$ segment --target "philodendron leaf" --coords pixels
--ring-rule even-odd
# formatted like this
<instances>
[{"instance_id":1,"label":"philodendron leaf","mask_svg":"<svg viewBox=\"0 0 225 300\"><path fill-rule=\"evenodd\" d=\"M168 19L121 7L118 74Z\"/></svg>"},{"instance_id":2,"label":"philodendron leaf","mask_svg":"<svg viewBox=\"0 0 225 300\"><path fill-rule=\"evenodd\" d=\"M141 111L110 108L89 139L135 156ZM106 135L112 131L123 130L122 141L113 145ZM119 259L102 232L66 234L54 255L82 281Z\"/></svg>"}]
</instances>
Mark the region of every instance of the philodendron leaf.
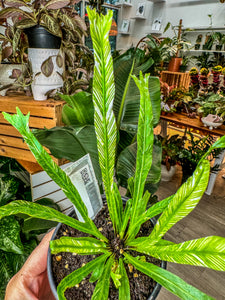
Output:
<instances>
[{"instance_id":1,"label":"philodendron leaf","mask_svg":"<svg viewBox=\"0 0 225 300\"><path fill-rule=\"evenodd\" d=\"M181 243L177 244L167 245L163 246L163 245L150 246L147 240L134 249L138 251L163 260L176 263L183 264L193 265L207 267L216 270L221 271L225 271L225 238L216 236L210 236Z\"/></svg>"},{"instance_id":2,"label":"philodendron leaf","mask_svg":"<svg viewBox=\"0 0 225 300\"><path fill-rule=\"evenodd\" d=\"M54 67L51 55L50 57L49 57L42 63L41 68L42 73L47 77L51 76L51 75L53 71Z\"/></svg>"},{"instance_id":3,"label":"philodendron leaf","mask_svg":"<svg viewBox=\"0 0 225 300\"><path fill-rule=\"evenodd\" d=\"M3 112L5 119L15 127L20 133L29 147L31 151L40 165L52 179L62 190L68 198L74 204L81 215L85 221L85 225L89 224L89 233L92 232L92 234L106 241L107 240L98 230L93 222L88 216L88 211L77 190L72 183L70 179L62 169L54 162L50 156L38 141L33 134L29 129L29 114L24 116L21 111L17 107L17 114L13 115L8 114ZM8 211L9 213L9 206Z\"/></svg>"},{"instance_id":4,"label":"philodendron leaf","mask_svg":"<svg viewBox=\"0 0 225 300\"><path fill-rule=\"evenodd\" d=\"M125 252L125 256L128 262L132 264L136 269L147 275L157 282L165 288L177 296L184 300L212 300L215 299L211 297L202 292L184 281L179 277L168 271L155 265L150 263L144 262L133 257L126 253Z\"/></svg>"},{"instance_id":5,"label":"philodendron leaf","mask_svg":"<svg viewBox=\"0 0 225 300\"><path fill-rule=\"evenodd\" d=\"M111 271L112 265L114 261L111 255L106 263L101 276L98 281L92 296L92 300L97 300L101 299L102 300L106 300L108 299L109 289L110 279L111 275Z\"/></svg>"},{"instance_id":6,"label":"philodendron leaf","mask_svg":"<svg viewBox=\"0 0 225 300\"><path fill-rule=\"evenodd\" d=\"M138 218L140 214L141 201L139 201L142 197L147 176L151 167L152 161L152 154L154 137L153 130L153 118L151 102L148 87L148 82L149 76L147 73L144 78L141 72L139 81L134 75L133 77L140 91L140 109L138 125L137 141L138 147L137 146L136 169L134 179L134 188L132 204L131 218L130 222L130 226L132 226ZM132 232L128 229L128 235Z\"/></svg>"},{"instance_id":7,"label":"philodendron leaf","mask_svg":"<svg viewBox=\"0 0 225 300\"><path fill-rule=\"evenodd\" d=\"M196 169L192 176L179 188L177 192L169 203L168 207L164 211L158 220L152 232L149 237L149 243L153 244L157 243L172 226L187 215L193 210L200 200L207 186L210 170L210 164L208 160L204 160Z\"/></svg>"},{"instance_id":8,"label":"philodendron leaf","mask_svg":"<svg viewBox=\"0 0 225 300\"><path fill-rule=\"evenodd\" d=\"M21 231L20 225L16 219L12 216L11 216L0 219L0 229L1 227L0 234L0 249L5 251L8 252L12 252L18 254L23 254L24 252L24 248L20 238L20 229Z\"/></svg>"},{"instance_id":9,"label":"philodendron leaf","mask_svg":"<svg viewBox=\"0 0 225 300\"><path fill-rule=\"evenodd\" d=\"M113 102L115 94L115 89L113 73L113 65L108 35L111 25L113 12L109 10L106 16L100 15L94 10L92 10L87 7L88 14L90 22L90 30L93 44L95 64L94 68L93 89L94 117L95 130L97 138L97 144L98 148L99 160L106 197L110 216L115 230L116 228L113 215L114 215L113 207L115 207L115 203L113 204L115 200L113 193L113 182L115 159L115 154L117 133L117 129L115 119L113 112Z\"/></svg>"},{"instance_id":10,"label":"philodendron leaf","mask_svg":"<svg viewBox=\"0 0 225 300\"><path fill-rule=\"evenodd\" d=\"M7 216L18 214L20 213L28 215L33 217L51 221L54 221L65 224L83 232L90 233L88 234L93 234L93 230L85 223L81 222L62 213L57 211L54 209L47 207L31 202L19 200L11 202L10 203L4 206L0 207L0 218ZM99 235L100 238L106 239L103 235Z\"/></svg>"},{"instance_id":11,"label":"philodendron leaf","mask_svg":"<svg viewBox=\"0 0 225 300\"><path fill-rule=\"evenodd\" d=\"M92 272L101 265L105 262L109 255L110 254L104 254L95 259L87 263L87 264L80 268L74 271L63 279L59 284L57 287L57 291L59 300L66 300L64 293L66 289L74 286L77 284L78 284ZM101 299L100 297L98 300Z\"/></svg>"},{"instance_id":12,"label":"philodendron leaf","mask_svg":"<svg viewBox=\"0 0 225 300\"><path fill-rule=\"evenodd\" d=\"M119 260L119 268L121 276L120 283L121 281L121 285L119 287L119 300L130 300L130 286L129 281L126 270L124 266L123 260L121 257Z\"/></svg>"},{"instance_id":13,"label":"philodendron leaf","mask_svg":"<svg viewBox=\"0 0 225 300\"><path fill-rule=\"evenodd\" d=\"M50 246L51 252L52 254L56 254L60 252L67 252L76 253L82 255L86 255L97 254L107 252L109 252L105 243L93 238L83 237L78 238L68 237L62 237L59 239L55 239L57 240L50 241Z\"/></svg>"}]
</instances>

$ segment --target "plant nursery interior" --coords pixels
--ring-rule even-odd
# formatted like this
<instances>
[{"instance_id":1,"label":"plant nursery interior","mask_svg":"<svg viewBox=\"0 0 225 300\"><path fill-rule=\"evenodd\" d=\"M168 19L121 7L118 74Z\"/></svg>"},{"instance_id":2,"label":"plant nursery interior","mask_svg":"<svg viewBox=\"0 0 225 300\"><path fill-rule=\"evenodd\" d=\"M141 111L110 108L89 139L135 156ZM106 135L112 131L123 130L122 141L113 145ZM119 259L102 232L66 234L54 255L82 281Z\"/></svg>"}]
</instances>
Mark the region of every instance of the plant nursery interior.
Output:
<instances>
[{"instance_id":1,"label":"plant nursery interior","mask_svg":"<svg viewBox=\"0 0 225 300\"><path fill-rule=\"evenodd\" d=\"M208 299L225 300L225 77L225 0L0 0L0 300L107 299L130 300L145 300ZM39 264L43 264L42 279L21 285L19 274L32 274L27 268L34 255L41 257L45 234L57 227L56 231ZM86 248L82 252L76 243L66 245L56 243L58 237L79 237ZM72 190L79 201L77 207L69 197L67 176L72 184ZM106 224L115 232L112 241L103 238ZM141 236L139 231L147 222L151 223L151 230ZM143 266L150 263L147 256L152 256L157 269ZM48 293L40 293L44 280L49 288ZM141 175L149 165L145 180L137 180ZM100 263L101 258L107 255L106 250L115 253ZM78 257L88 257L76 268ZM84 237L77 232L77 225L84 229ZM92 266L91 254L99 263ZM209 165L206 172L201 171L204 163ZM114 180L114 184L109 189L108 184ZM104 219L101 224L98 220L103 215ZM123 199L120 209L118 199ZM129 255L133 250L135 258ZM199 197L198 204L193 201Z\"/></svg>"}]
</instances>

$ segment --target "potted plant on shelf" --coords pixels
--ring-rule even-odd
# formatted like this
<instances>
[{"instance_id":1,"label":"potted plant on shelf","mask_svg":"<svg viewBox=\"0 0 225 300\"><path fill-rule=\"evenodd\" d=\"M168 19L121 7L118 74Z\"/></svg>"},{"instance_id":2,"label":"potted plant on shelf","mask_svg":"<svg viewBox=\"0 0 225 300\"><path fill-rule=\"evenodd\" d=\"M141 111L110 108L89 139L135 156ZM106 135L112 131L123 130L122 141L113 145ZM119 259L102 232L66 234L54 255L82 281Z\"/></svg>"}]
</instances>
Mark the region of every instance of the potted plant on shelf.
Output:
<instances>
[{"instance_id":1,"label":"potted plant on shelf","mask_svg":"<svg viewBox=\"0 0 225 300\"><path fill-rule=\"evenodd\" d=\"M185 141L185 147L180 147L178 151L177 152L177 156L176 158L178 163L181 165L182 169L183 176L182 177L182 182L184 182L192 175L202 156L205 155L213 144L214 140L214 138L210 135L202 138L194 136L191 132L185 132L185 134L183 137L183 141ZM223 150L219 149L214 149L210 154L208 158L210 162L211 161L217 157L220 153ZM211 168L212 171L215 168Z\"/></svg>"},{"instance_id":2,"label":"potted plant on shelf","mask_svg":"<svg viewBox=\"0 0 225 300\"><path fill-rule=\"evenodd\" d=\"M0 26L3 30L1 34L0 32L1 50L0 73L0 95L5 96L7 91L11 88L15 86L15 81L23 74L27 73L28 69L27 64L28 59L25 51L28 45L27 40L25 35L21 34L21 37L16 45L13 41L19 38L18 31L16 34L16 28L14 25L10 25L7 20L4 20ZM28 87L29 87L28 80L25 90L27 92L29 92Z\"/></svg>"},{"instance_id":3,"label":"potted plant on shelf","mask_svg":"<svg viewBox=\"0 0 225 300\"><path fill-rule=\"evenodd\" d=\"M180 51L187 51L190 49L191 43L190 43L186 41L182 40L182 29L182 19L181 19L178 26L173 26L169 21L165 28L164 32L166 32L171 27L175 35L171 38L166 38L164 42L163 47L167 52L169 54L167 54L169 61L168 71L174 72L178 72L182 62L182 58L180 56Z\"/></svg>"},{"instance_id":4,"label":"potted plant on shelf","mask_svg":"<svg viewBox=\"0 0 225 300\"><path fill-rule=\"evenodd\" d=\"M184 146L184 139L178 135L174 135L170 136L168 135L164 137L160 136L159 137L160 142L161 140L162 146L162 160L161 165L162 163L161 170L161 180L164 181L170 181L174 175L176 170L177 158L177 154L181 148L185 147Z\"/></svg>"},{"instance_id":5,"label":"potted plant on shelf","mask_svg":"<svg viewBox=\"0 0 225 300\"><path fill-rule=\"evenodd\" d=\"M93 294L85 299L108 299L115 290L120 299L134 299L129 296L135 291L129 286L129 280L133 277L135 281L144 274L156 281L181 298L194 299L213 299L202 292L186 283L176 275L149 262L149 256L168 261L208 267L218 270L225 270L224 254L225 238L212 236L176 244L163 239L166 232L176 223L192 211L199 201L207 186L210 166L205 157L215 148L225 147L225 136L216 142L201 159L192 177L173 195L155 204L146 211L149 193L144 191L144 183L152 163L153 133L153 119L152 108L148 90L148 74L144 78L141 72L139 78L132 76L140 90L140 109L137 139L137 160L135 176L129 180L129 186L132 197L126 202L124 210L117 184L113 182L116 139L117 135L117 129L112 109L114 94L113 69L109 43L107 36L110 29L112 17L112 10L106 16L100 15L88 8L88 13L91 25L91 33L95 54L95 63L93 85L93 98L95 110L95 128L97 139L99 158L107 203L110 218L98 229L92 220L88 216L88 212L78 192L68 176L52 161L48 153L43 149L29 129L28 124L29 116L23 116L21 112L17 109L17 115L9 115L4 113L5 118L20 131L39 163L60 187L76 207L82 218L82 222L53 210L34 203L25 203L21 201L16 201L0 208L0 217L21 213L45 219L61 222L74 228L82 236L73 238L66 236L50 242L51 251L53 255L62 252L72 252L76 256L85 257L91 255L91 259L76 269L59 283L57 290L59 299L66 299L64 293L67 288L75 286L75 291L83 290L82 284L84 280L92 283ZM151 233L147 232L147 236L137 237L142 224L149 225L144 223L157 214L161 215ZM107 225L111 225L113 232L107 236L103 234ZM89 274L93 274L89 279L85 279ZM73 298L77 298L76 293Z\"/></svg>"},{"instance_id":6,"label":"potted plant on shelf","mask_svg":"<svg viewBox=\"0 0 225 300\"><path fill-rule=\"evenodd\" d=\"M199 50L201 45L202 39L202 34L201 34L197 36L194 48L196 49L194 50Z\"/></svg>"},{"instance_id":7,"label":"potted plant on shelf","mask_svg":"<svg viewBox=\"0 0 225 300\"><path fill-rule=\"evenodd\" d=\"M83 20L72 7L69 0L61 0L41 1L37 0L32 2L22 1L16 1L5 0L3 4L8 5L0 11L0 19L12 17L13 22L16 29L12 44L17 45L22 37L21 34L27 33L29 44L28 56L31 61L33 70L33 77L32 88L35 94L34 98L37 100L46 100L46 92L52 89L57 89L63 85L62 73L64 64L63 59L64 55L67 63L69 62L69 67L73 67L73 62L75 59L75 53L83 47L84 55L86 51L81 37L85 34L86 26ZM47 87L50 83L51 87Z\"/></svg>"}]
</instances>

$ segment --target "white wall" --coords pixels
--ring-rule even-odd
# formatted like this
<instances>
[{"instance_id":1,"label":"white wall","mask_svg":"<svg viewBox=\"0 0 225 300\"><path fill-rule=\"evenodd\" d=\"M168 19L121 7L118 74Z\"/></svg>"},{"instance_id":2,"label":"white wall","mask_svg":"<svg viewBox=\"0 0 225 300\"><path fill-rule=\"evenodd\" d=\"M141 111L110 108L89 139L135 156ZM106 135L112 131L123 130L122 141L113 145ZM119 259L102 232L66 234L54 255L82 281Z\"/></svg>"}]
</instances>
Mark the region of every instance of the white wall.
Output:
<instances>
[{"instance_id":1,"label":"white wall","mask_svg":"<svg viewBox=\"0 0 225 300\"><path fill-rule=\"evenodd\" d=\"M134 7L130 8L126 8L122 7L119 12L119 27L122 19L131 18L135 16L136 8L139 2L146 2L146 14L147 20L139 20L131 19L131 36L118 35L117 44L117 49L125 49L129 48L132 44L136 45L137 41L143 37L150 32L152 23L155 18L161 17L162 19L163 28L169 21L174 25L178 25L180 19L183 19L183 27L189 27L210 26L210 20L207 14L212 14L213 27L225 27L225 4L220 3L219 0L168 0L165 2L153 3L149 1L135 0L130 0ZM169 35L171 34L168 30L164 35Z\"/></svg>"}]
</instances>

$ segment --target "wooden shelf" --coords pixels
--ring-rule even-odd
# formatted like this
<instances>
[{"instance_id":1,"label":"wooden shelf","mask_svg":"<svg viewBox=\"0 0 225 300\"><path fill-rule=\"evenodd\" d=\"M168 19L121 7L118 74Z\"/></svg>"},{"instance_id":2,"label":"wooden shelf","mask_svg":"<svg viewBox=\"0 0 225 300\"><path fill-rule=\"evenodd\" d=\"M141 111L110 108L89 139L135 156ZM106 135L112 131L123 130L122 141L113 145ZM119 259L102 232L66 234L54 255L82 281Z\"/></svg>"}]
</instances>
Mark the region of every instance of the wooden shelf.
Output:
<instances>
[{"instance_id":1,"label":"wooden shelf","mask_svg":"<svg viewBox=\"0 0 225 300\"><path fill-rule=\"evenodd\" d=\"M30 113L29 125L31 129L41 129L45 127L49 129L50 128L63 125L62 122L62 109L65 102L61 100L58 101L51 99L43 101L35 101L32 97L22 96L0 96L0 112L6 112L12 114L16 113L16 107L19 107L23 114L27 114ZM33 155L30 151L27 145L23 140L19 132L10 124L4 118L2 114L0 114L0 155L13 158L18 160L22 165L30 166L35 169L36 160ZM55 162L59 164L62 161L54 158ZM32 163L27 165L27 162ZM27 169L30 171L28 166ZM49 150L46 151L50 152Z\"/></svg>"},{"instance_id":2,"label":"wooden shelf","mask_svg":"<svg viewBox=\"0 0 225 300\"><path fill-rule=\"evenodd\" d=\"M154 3L166 2L166 0L147 0Z\"/></svg>"},{"instance_id":3,"label":"wooden shelf","mask_svg":"<svg viewBox=\"0 0 225 300\"><path fill-rule=\"evenodd\" d=\"M135 16L133 17L131 18L133 19L137 19L144 20L148 19L144 16Z\"/></svg>"},{"instance_id":4,"label":"wooden shelf","mask_svg":"<svg viewBox=\"0 0 225 300\"><path fill-rule=\"evenodd\" d=\"M201 27L185 27L181 29L184 31L196 32L209 31L214 31L221 30L225 30L225 27L213 27L203 26Z\"/></svg>"},{"instance_id":5,"label":"wooden shelf","mask_svg":"<svg viewBox=\"0 0 225 300\"><path fill-rule=\"evenodd\" d=\"M225 53L225 51L223 50L218 50L220 51L216 50L200 50L202 49L197 50L193 49L194 50L188 50L188 52L197 52L195 53L202 52L217 53ZM179 50L182 52L183 52L183 50Z\"/></svg>"},{"instance_id":6,"label":"wooden shelf","mask_svg":"<svg viewBox=\"0 0 225 300\"><path fill-rule=\"evenodd\" d=\"M130 3L126 2L120 2L122 3L119 2L115 4L117 5L115 6L120 7L132 7L134 6Z\"/></svg>"},{"instance_id":7,"label":"wooden shelf","mask_svg":"<svg viewBox=\"0 0 225 300\"><path fill-rule=\"evenodd\" d=\"M132 32L128 32L118 31L118 34L125 35L130 35L131 33Z\"/></svg>"},{"instance_id":8,"label":"wooden shelf","mask_svg":"<svg viewBox=\"0 0 225 300\"><path fill-rule=\"evenodd\" d=\"M205 133L217 136L224 136L225 134L225 125L220 126L219 128L215 128L211 130L207 127L204 126L199 117L198 117L194 119L190 118L187 115L183 114L173 113L169 113L164 115L163 116L162 114L160 118L163 120L174 123L180 125L195 129Z\"/></svg>"}]
</instances>

